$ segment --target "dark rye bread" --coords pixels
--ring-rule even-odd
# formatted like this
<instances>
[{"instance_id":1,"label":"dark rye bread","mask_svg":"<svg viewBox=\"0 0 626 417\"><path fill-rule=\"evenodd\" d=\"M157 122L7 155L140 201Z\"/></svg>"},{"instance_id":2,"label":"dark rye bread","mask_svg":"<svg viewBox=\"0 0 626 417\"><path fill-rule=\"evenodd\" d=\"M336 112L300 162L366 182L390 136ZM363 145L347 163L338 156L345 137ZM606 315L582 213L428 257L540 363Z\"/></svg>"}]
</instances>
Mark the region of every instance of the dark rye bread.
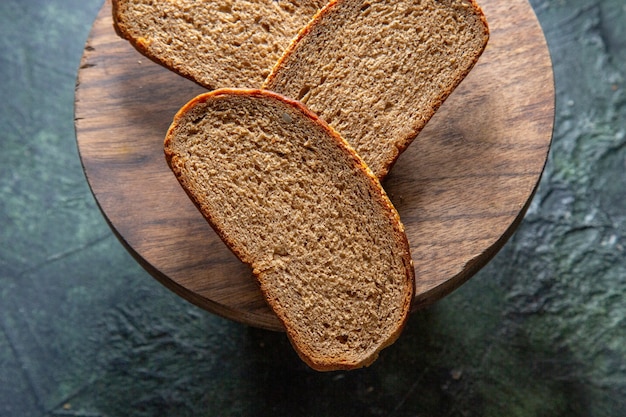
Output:
<instances>
[{"instance_id":1,"label":"dark rye bread","mask_svg":"<svg viewBox=\"0 0 626 417\"><path fill-rule=\"evenodd\" d=\"M332 0L299 34L269 75L263 87L303 102L310 109L336 129L355 149L376 175L382 180L400 154L414 139L444 101L471 70L486 46L489 35L488 25L482 12L474 0Z\"/></svg>"},{"instance_id":2,"label":"dark rye bread","mask_svg":"<svg viewBox=\"0 0 626 417\"><path fill-rule=\"evenodd\" d=\"M326 0L257 0L253 2L242 0L222 0L218 1L200 0L112 0L114 29L122 38L126 39L140 52L152 60L209 89L224 87L259 87L275 63L298 32L326 2Z\"/></svg>"},{"instance_id":3,"label":"dark rye bread","mask_svg":"<svg viewBox=\"0 0 626 417\"><path fill-rule=\"evenodd\" d=\"M379 351L397 339L407 318L414 292L414 274L408 242L398 215L376 178L353 150L334 130L299 103L268 91L241 89L221 89L197 97L184 106L177 114L167 134L164 145L167 162L182 186L217 233L234 253L251 268L269 305L281 320L295 349L304 361L316 370L352 369L368 365L377 358Z\"/></svg>"}]
</instances>

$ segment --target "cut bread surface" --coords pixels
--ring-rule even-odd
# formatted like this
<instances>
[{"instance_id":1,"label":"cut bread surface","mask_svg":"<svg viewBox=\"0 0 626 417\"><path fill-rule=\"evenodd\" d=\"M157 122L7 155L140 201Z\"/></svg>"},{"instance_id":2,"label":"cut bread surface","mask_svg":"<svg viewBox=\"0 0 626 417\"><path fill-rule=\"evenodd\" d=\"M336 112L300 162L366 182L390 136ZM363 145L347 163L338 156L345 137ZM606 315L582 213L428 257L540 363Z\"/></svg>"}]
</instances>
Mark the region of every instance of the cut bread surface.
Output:
<instances>
[{"instance_id":1,"label":"cut bread surface","mask_svg":"<svg viewBox=\"0 0 626 417\"><path fill-rule=\"evenodd\" d=\"M333 0L302 30L273 69L262 87L304 102L310 109L330 124L350 143L378 177L383 179L401 152L410 144L443 102L472 69L487 44L489 32L485 18L481 10L473 0Z\"/></svg>"},{"instance_id":2,"label":"cut bread surface","mask_svg":"<svg viewBox=\"0 0 626 417\"><path fill-rule=\"evenodd\" d=\"M334 130L299 103L268 91L241 89L222 89L199 96L183 107L175 117L166 137L164 146L168 164L185 190L221 238L242 261L250 265L268 303L282 322L295 349L306 363L318 370L352 369L368 365L376 359L380 350L392 343L399 335L407 318L414 291L414 273L407 239L397 213L378 181L354 151Z\"/></svg>"},{"instance_id":3,"label":"cut bread surface","mask_svg":"<svg viewBox=\"0 0 626 417\"><path fill-rule=\"evenodd\" d=\"M116 31L122 38L126 39L140 52L152 60L209 89L224 87L259 87L275 63L298 32L327 1L321 0L224 0L217 1L198 0L113 0L113 20Z\"/></svg>"}]
</instances>

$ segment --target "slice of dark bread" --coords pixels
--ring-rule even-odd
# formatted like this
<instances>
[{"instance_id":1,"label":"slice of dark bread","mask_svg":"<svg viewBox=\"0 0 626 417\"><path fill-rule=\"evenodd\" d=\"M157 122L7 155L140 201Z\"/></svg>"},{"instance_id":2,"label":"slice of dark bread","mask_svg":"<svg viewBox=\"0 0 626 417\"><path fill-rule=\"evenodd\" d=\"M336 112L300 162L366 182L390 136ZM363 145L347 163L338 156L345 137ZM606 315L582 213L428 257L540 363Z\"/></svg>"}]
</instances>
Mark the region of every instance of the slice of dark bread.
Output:
<instances>
[{"instance_id":1,"label":"slice of dark bread","mask_svg":"<svg viewBox=\"0 0 626 417\"><path fill-rule=\"evenodd\" d=\"M221 89L197 97L184 106L175 117L166 137L164 146L167 162L184 189L220 237L241 260L250 265L268 303L282 322L295 349L304 361L316 370L351 369L369 365L383 348L391 344L400 334L408 315L414 292L414 274L408 242L398 215L376 178L349 145L330 127L298 102L265 90Z\"/></svg>"},{"instance_id":2,"label":"slice of dark bread","mask_svg":"<svg viewBox=\"0 0 626 417\"><path fill-rule=\"evenodd\" d=\"M138 51L159 64L210 89L222 87L259 87L275 63L298 32L326 2L326 0L259 0L252 2L241 0L222 0L218 1L198 0L113 0L113 21L116 32L123 38L128 40Z\"/></svg>"},{"instance_id":3,"label":"slice of dark bread","mask_svg":"<svg viewBox=\"0 0 626 417\"><path fill-rule=\"evenodd\" d=\"M336 129L354 148L377 176L383 178L401 153L414 139L443 102L470 71L486 47L489 31L484 15L474 0L333 0L302 30L269 75L263 87L303 102L310 109Z\"/></svg>"}]
</instances>

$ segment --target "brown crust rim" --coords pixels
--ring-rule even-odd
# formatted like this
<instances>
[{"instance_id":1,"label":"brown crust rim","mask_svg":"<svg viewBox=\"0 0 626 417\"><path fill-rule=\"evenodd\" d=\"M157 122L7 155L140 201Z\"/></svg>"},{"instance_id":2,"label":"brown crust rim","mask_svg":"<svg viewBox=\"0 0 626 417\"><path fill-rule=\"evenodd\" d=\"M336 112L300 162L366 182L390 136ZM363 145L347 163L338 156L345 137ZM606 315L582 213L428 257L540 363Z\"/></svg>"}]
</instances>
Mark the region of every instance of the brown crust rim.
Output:
<instances>
[{"instance_id":1,"label":"brown crust rim","mask_svg":"<svg viewBox=\"0 0 626 417\"><path fill-rule=\"evenodd\" d=\"M197 84L200 86L209 90L213 90L215 87L204 82L198 79L184 68L180 68L167 61L164 59L158 57L154 54L134 36L129 33L120 12L119 0L112 0L112 9L113 27L117 35L128 42L135 50L153 62L171 71L176 74Z\"/></svg>"}]
</instances>

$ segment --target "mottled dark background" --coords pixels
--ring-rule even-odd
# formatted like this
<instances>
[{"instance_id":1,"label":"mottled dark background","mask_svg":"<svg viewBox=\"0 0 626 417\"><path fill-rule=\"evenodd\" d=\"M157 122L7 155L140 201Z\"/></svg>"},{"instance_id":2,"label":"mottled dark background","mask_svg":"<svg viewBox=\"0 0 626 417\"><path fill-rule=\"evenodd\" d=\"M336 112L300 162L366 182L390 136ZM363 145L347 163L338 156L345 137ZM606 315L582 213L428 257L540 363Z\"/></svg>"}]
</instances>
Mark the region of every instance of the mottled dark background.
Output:
<instances>
[{"instance_id":1,"label":"mottled dark background","mask_svg":"<svg viewBox=\"0 0 626 417\"><path fill-rule=\"evenodd\" d=\"M85 40L102 0L0 0L0 416L412 416L626 416L626 3L622 0L532 0L532 4L544 29L553 59L557 94L554 140L548 164L538 192L519 230L490 264L464 286L434 306L412 316L404 335L370 368L353 372L316 373L303 366L283 335L251 328L206 313L169 292L140 268L115 239L96 206L81 169L72 123L75 78Z\"/></svg>"}]
</instances>

